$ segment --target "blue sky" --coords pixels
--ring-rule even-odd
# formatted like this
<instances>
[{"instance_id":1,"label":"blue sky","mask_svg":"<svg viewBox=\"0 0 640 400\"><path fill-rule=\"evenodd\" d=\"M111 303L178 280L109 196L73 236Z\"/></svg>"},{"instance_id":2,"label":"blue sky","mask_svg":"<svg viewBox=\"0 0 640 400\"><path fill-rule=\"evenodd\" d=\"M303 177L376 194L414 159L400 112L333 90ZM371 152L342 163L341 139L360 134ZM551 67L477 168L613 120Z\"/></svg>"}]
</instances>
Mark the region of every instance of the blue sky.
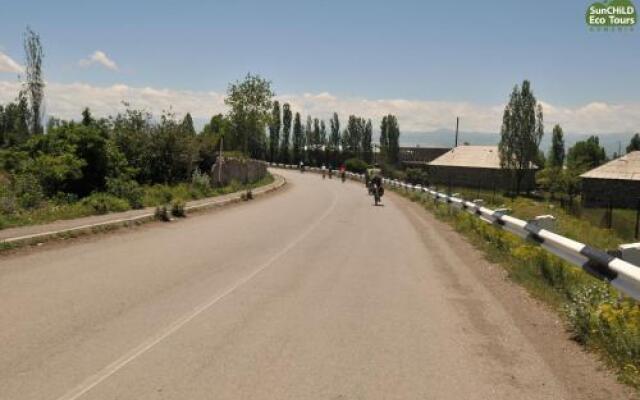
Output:
<instances>
[{"instance_id":1,"label":"blue sky","mask_svg":"<svg viewBox=\"0 0 640 400\"><path fill-rule=\"evenodd\" d=\"M513 85L527 77L539 98L559 109L557 119L564 122L561 116L593 104L632 107L640 103L638 91L640 64L640 24L631 32L590 32L583 20L589 1L576 0L502 1L315 1L311 2L281 1L173 1L138 2L117 0L105 2L71 1L4 1L0 17L0 51L21 64L23 57L21 38L26 24L41 34L46 53L46 79L60 85L81 83L97 87L120 85L184 92L224 92L228 83L251 71L272 79L276 93L302 99L303 94L330 94L335 101L396 100L456 105L467 104L480 110L492 110L504 103ZM99 50L117 65L116 71L98 63L82 67L79 62ZM305 110L313 109L313 97L298 101ZM15 74L0 72L0 81L15 81ZM576 122L576 129L589 130ZM626 125L612 130L629 129ZM424 129L438 128L427 124Z\"/></svg>"}]
</instances>

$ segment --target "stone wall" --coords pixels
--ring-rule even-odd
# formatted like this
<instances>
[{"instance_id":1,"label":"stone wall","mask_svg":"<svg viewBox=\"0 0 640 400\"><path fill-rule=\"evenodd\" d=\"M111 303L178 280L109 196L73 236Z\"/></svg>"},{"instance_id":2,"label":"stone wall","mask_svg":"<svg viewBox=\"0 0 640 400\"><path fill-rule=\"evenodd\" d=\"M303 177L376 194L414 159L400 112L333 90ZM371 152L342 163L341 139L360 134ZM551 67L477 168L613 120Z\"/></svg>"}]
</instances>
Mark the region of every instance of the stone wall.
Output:
<instances>
[{"instance_id":1,"label":"stone wall","mask_svg":"<svg viewBox=\"0 0 640 400\"><path fill-rule=\"evenodd\" d=\"M514 179L509 171L500 169L441 166L428 165L427 169L431 185L440 185L487 189L508 190L514 189ZM526 191L535 189L535 170L527 171L527 172L521 183L521 190Z\"/></svg>"},{"instance_id":2,"label":"stone wall","mask_svg":"<svg viewBox=\"0 0 640 400\"><path fill-rule=\"evenodd\" d=\"M613 179L604 179L582 178L582 195L583 205L587 207L607 207L611 201L613 208L636 208L640 199L640 181Z\"/></svg>"},{"instance_id":3,"label":"stone wall","mask_svg":"<svg viewBox=\"0 0 640 400\"><path fill-rule=\"evenodd\" d=\"M220 170L219 156L211 170L212 186L224 186L229 184L234 180L243 184L255 182L265 177L267 173L267 162L250 159L224 158L222 165L221 173Z\"/></svg>"}]
</instances>

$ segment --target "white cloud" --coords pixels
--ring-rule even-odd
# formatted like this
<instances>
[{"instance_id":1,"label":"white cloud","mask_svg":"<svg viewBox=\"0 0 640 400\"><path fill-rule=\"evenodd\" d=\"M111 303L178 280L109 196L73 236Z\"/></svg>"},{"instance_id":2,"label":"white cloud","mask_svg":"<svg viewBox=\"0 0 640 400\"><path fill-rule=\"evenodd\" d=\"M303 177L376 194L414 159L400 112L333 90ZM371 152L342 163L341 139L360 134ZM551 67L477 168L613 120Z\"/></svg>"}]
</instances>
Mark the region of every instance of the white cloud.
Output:
<instances>
[{"instance_id":1,"label":"white cloud","mask_svg":"<svg viewBox=\"0 0 640 400\"><path fill-rule=\"evenodd\" d=\"M335 110L339 113L343 128L350 113L373 119L374 127L378 127L381 117L392 112L398 117L403 134L409 135L413 132L428 132L440 129L454 129L456 116L461 116L461 130L469 132L499 132L504 104L484 105L465 102L451 102L422 100L343 98L324 92L315 94L311 93L282 95L277 98L282 102L289 102L295 112L328 120ZM148 87L133 87L122 84L107 86L97 86L81 83L64 84L49 82L45 90L47 114L66 119L78 118L83 107L89 107L96 116L108 116L123 110L122 101L130 103L132 107L146 109L156 115L171 108L179 117L189 111L194 118L203 121L215 114L228 111L224 103L225 94L217 92L178 90ZM640 103L613 104L600 101L595 101L576 107L566 107L543 102L546 131L550 132L553 125L557 123L561 124L565 132L590 134L629 133L640 131ZM18 82L0 81L0 104L14 100L20 87Z\"/></svg>"},{"instance_id":2,"label":"white cloud","mask_svg":"<svg viewBox=\"0 0 640 400\"><path fill-rule=\"evenodd\" d=\"M103 51L97 50L87 58L79 60L79 65L83 67L87 67L91 66L95 64L99 64L109 69L116 71L119 69L115 61L111 60Z\"/></svg>"},{"instance_id":3,"label":"white cloud","mask_svg":"<svg viewBox=\"0 0 640 400\"><path fill-rule=\"evenodd\" d=\"M0 52L0 72L19 73L23 72L23 67L15 61L10 57L2 52Z\"/></svg>"}]
</instances>

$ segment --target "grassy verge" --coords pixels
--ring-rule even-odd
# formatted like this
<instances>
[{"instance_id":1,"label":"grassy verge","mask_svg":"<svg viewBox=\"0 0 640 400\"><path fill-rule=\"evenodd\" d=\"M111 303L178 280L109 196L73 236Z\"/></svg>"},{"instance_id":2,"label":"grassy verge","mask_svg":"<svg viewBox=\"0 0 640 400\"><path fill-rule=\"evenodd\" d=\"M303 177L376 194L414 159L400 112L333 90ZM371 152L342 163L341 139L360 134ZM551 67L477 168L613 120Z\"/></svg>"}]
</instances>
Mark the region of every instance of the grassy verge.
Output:
<instances>
[{"instance_id":1,"label":"grassy verge","mask_svg":"<svg viewBox=\"0 0 640 400\"><path fill-rule=\"evenodd\" d=\"M488 207L505 207L512 210L511 215L524 220L532 219L536 216L550 214L556 218L556 232L562 235L602 249L617 249L620 244L633 241L632 231L635 227L635 210L614 210L614 224L613 229L604 229L601 224L603 209L581 209L579 216L569 212L560 206L558 202L528 197L518 197L514 198L490 191L464 188L452 188L451 193L457 193L462 197L468 199L483 199Z\"/></svg>"},{"instance_id":2,"label":"grassy verge","mask_svg":"<svg viewBox=\"0 0 640 400\"><path fill-rule=\"evenodd\" d=\"M114 212L126 211L132 209L131 205L127 200L104 193L95 193L90 196L75 202L54 201L45 201L37 208L25 210L21 209L9 214L0 214L0 229L21 226L42 224L65 219L71 219ZM273 182L274 178L269 174L261 180L250 184L241 184L237 182L233 182L225 187L215 188L205 185L189 183L183 183L175 185L164 185L142 186L141 206L148 207L163 205L173 202L183 202L222 195L263 186Z\"/></svg>"},{"instance_id":3,"label":"grassy verge","mask_svg":"<svg viewBox=\"0 0 640 400\"><path fill-rule=\"evenodd\" d=\"M484 251L490 261L502 265L508 272L511 279L525 287L533 296L546 302L562 315L573 335L574 339L602 357L605 362L616 370L621 381L640 390L640 308L636 302L621 297L615 290L539 247L524 241L516 236L492 226L465 212L453 209L444 204L436 203L422 194L397 192L421 204L438 218L450 224L459 232L464 235L478 248ZM592 241L609 243L613 240L606 239L603 232L594 231L595 227L585 226L576 221L574 227L568 218L559 225L572 233L598 234ZM521 209L520 213L525 214L535 210ZM587 238L581 237L582 242Z\"/></svg>"}]
</instances>

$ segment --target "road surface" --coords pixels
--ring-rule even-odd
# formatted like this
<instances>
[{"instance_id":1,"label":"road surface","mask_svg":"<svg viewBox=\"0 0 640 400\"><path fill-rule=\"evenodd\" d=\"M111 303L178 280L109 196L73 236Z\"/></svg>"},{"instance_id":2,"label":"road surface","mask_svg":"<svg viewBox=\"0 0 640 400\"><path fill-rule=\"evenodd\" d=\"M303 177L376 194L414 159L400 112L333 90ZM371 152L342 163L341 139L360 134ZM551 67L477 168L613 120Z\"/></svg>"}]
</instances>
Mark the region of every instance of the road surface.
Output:
<instances>
[{"instance_id":1,"label":"road surface","mask_svg":"<svg viewBox=\"0 0 640 400\"><path fill-rule=\"evenodd\" d=\"M0 258L0 399L86 399L526 399L621 398L628 393L587 356L574 349L551 314L526 298L525 294L502 279L485 280L483 273L499 276L499 271L489 268L469 245L415 206L390 193L384 199L384 207L373 207L361 184L321 179L318 175L278 171L288 179L287 189L258 200L168 224L157 223L122 232L57 244Z\"/></svg>"}]
</instances>

